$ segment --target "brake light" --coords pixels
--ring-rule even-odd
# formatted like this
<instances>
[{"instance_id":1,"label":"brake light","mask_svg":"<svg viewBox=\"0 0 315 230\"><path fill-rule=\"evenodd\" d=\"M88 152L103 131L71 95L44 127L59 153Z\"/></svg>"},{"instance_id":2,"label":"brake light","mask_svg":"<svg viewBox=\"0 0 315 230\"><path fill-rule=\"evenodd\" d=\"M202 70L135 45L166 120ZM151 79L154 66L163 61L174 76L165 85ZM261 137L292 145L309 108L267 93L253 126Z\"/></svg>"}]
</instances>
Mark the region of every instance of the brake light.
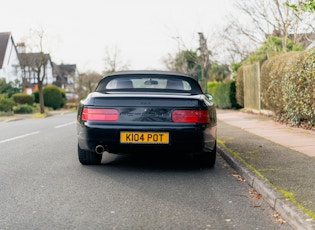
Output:
<instances>
[{"instance_id":1,"label":"brake light","mask_svg":"<svg viewBox=\"0 0 315 230\"><path fill-rule=\"evenodd\" d=\"M209 114L207 110L174 110L172 113L172 120L175 122L182 122L203 123L208 123L210 119Z\"/></svg>"},{"instance_id":2,"label":"brake light","mask_svg":"<svg viewBox=\"0 0 315 230\"><path fill-rule=\"evenodd\" d=\"M118 111L117 109L93 108L84 108L82 114L82 120L86 121L90 120L99 121L114 121L118 120L118 115L119 117Z\"/></svg>"}]
</instances>

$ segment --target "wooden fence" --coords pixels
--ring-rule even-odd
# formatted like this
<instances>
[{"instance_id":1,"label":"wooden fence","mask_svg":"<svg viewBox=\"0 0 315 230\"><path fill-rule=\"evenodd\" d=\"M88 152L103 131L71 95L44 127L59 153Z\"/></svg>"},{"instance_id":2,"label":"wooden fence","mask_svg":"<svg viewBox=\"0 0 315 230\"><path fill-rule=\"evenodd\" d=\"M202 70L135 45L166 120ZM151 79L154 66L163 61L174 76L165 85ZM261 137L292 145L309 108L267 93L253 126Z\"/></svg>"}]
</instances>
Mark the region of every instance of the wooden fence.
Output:
<instances>
[{"instance_id":1,"label":"wooden fence","mask_svg":"<svg viewBox=\"0 0 315 230\"><path fill-rule=\"evenodd\" d=\"M243 73L244 93L244 107L245 109L256 110L260 110L262 109L262 105L260 93L260 67L259 63L254 63L256 64L247 65L243 67Z\"/></svg>"}]
</instances>

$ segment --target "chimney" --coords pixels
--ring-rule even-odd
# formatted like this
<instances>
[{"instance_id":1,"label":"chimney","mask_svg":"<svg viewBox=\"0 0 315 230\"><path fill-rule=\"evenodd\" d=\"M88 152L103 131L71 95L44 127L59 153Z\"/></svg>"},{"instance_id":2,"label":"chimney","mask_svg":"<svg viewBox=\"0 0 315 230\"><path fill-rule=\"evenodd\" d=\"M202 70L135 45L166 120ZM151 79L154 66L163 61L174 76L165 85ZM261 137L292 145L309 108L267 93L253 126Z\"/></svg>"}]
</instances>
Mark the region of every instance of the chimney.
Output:
<instances>
[{"instance_id":1,"label":"chimney","mask_svg":"<svg viewBox=\"0 0 315 230\"><path fill-rule=\"evenodd\" d=\"M24 42L20 42L16 44L16 46L19 54L20 53L26 53L26 47Z\"/></svg>"}]
</instances>

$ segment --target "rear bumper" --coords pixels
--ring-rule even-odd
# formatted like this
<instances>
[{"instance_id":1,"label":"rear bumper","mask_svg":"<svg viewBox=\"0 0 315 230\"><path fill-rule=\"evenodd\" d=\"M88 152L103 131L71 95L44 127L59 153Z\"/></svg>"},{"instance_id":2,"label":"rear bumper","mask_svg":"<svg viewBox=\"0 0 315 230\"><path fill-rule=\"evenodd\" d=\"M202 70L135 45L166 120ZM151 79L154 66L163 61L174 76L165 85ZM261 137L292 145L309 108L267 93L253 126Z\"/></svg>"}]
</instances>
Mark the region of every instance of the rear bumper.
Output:
<instances>
[{"instance_id":1,"label":"rear bumper","mask_svg":"<svg viewBox=\"0 0 315 230\"><path fill-rule=\"evenodd\" d=\"M156 127L126 126L89 126L78 124L77 131L78 137L78 141L80 148L89 151L95 151L96 145L102 145L108 152L117 154L122 153L145 152L169 152L178 153L211 152L215 149L216 141L216 126L210 127L201 127L191 126L184 127L180 126L176 127L166 127L160 126ZM150 131L169 132L169 144L120 144L120 131Z\"/></svg>"}]
</instances>

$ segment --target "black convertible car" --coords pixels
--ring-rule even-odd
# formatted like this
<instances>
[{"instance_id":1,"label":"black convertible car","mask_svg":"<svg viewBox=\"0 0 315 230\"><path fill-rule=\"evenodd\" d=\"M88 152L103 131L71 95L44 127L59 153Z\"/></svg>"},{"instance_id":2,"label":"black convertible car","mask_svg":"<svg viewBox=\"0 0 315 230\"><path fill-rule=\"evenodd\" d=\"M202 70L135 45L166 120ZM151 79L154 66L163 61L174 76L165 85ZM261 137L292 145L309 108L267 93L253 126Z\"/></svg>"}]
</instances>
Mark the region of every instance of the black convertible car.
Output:
<instances>
[{"instance_id":1,"label":"black convertible car","mask_svg":"<svg viewBox=\"0 0 315 230\"><path fill-rule=\"evenodd\" d=\"M159 71L129 71L127 72L117 72L104 77L99 83L95 91L80 102L77 119L78 151L78 158L82 165L100 164L104 152L117 154L124 153L142 153L140 152L167 154L191 155L204 167L211 167L215 164L216 156L216 112L211 95L203 93L197 81L189 75L179 73Z\"/></svg>"}]
</instances>

